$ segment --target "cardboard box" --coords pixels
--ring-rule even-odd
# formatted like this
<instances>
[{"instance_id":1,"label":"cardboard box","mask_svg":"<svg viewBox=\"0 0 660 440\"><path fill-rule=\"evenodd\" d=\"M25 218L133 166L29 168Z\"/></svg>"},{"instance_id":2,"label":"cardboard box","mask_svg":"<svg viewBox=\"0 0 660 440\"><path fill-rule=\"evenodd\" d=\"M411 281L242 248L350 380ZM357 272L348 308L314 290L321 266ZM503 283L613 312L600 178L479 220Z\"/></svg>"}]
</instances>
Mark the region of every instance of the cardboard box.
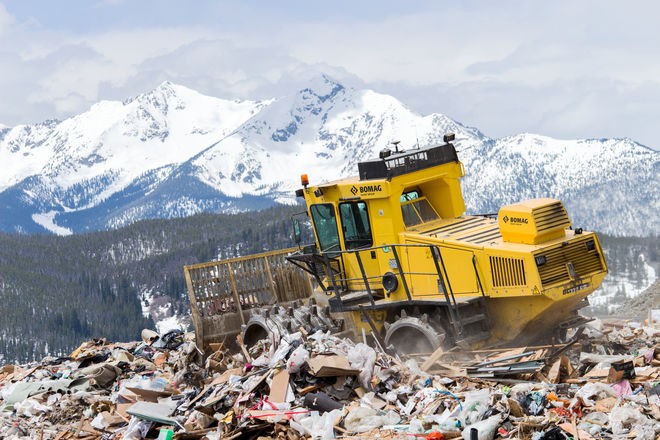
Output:
<instances>
[{"instance_id":1,"label":"cardboard box","mask_svg":"<svg viewBox=\"0 0 660 440\"><path fill-rule=\"evenodd\" d=\"M635 377L635 371L633 361L621 361L612 363L607 377L607 383L615 383L625 379L631 379Z\"/></svg>"}]
</instances>

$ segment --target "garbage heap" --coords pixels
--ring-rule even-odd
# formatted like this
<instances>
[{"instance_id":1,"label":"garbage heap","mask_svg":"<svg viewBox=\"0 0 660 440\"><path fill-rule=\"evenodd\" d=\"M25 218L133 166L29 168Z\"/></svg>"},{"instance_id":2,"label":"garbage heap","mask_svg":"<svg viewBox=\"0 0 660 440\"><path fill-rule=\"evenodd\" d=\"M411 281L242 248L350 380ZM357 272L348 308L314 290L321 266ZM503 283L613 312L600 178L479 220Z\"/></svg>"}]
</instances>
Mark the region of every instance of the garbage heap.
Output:
<instances>
[{"instance_id":1,"label":"garbage heap","mask_svg":"<svg viewBox=\"0 0 660 440\"><path fill-rule=\"evenodd\" d=\"M440 351L424 356L396 357L384 351L374 339L356 343L324 333L307 334L301 332L286 336L277 346L265 339L248 350L239 339L236 353L217 343L206 358L194 343L194 335L176 331L160 335L145 329L142 342L110 343L103 339L87 341L67 357L49 357L33 365L4 365L0 377L0 439L256 439L275 438L285 440L347 438L411 439L417 437L432 439L563 439L620 438L655 439L660 433L660 329L626 324L590 328L564 344L466 352Z\"/></svg>"}]
</instances>

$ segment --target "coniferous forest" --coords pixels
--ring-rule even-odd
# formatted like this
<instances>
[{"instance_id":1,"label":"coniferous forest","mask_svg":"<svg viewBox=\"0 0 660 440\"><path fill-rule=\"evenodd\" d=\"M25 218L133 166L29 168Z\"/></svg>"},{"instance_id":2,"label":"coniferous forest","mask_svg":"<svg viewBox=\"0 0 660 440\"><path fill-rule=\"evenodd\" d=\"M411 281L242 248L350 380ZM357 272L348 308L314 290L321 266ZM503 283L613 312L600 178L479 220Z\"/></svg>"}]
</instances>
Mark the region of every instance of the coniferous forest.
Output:
<instances>
[{"instance_id":1,"label":"coniferous forest","mask_svg":"<svg viewBox=\"0 0 660 440\"><path fill-rule=\"evenodd\" d=\"M142 221L122 229L69 236L0 234L0 353L2 362L23 362L41 358L47 354L58 356L67 355L84 340L103 337L113 341L126 341L139 339L142 328L155 328L152 320L143 316L138 294L142 289L171 297L176 313L188 313L188 303L183 270L184 265L292 246L291 215L304 209L298 207L278 207L262 211L230 215L206 214L180 219Z\"/></svg>"},{"instance_id":2,"label":"coniferous forest","mask_svg":"<svg viewBox=\"0 0 660 440\"><path fill-rule=\"evenodd\" d=\"M262 211L233 214L206 214L180 219L142 221L121 229L68 236L0 234L0 353L2 362L23 362L40 359L45 355L66 356L84 340L102 337L112 341L125 341L139 339L142 328L154 328L154 321L143 316L138 292L149 291L171 298L175 313L188 314L188 302L183 272L183 265L261 252L291 246L291 216L304 210L301 206L281 206ZM606 251L611 275L627 277L631 283L648 284L647 273L639 269L645 263L659 269L658 238L617 238L600 235Z\"/></svg>"}]
</instances>

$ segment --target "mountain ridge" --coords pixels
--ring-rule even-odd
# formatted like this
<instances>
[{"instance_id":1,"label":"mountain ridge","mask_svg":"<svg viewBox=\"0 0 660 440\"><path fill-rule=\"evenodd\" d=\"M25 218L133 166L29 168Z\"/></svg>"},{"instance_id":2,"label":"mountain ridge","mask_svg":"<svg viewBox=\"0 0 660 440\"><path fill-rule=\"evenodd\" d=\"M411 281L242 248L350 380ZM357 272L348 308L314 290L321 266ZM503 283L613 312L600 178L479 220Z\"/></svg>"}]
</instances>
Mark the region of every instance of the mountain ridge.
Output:
<instances>
[{"instance_id":1,"label":"mountain ridge","mask_svg":"<svg viewBox=\"0 0 660 440\"><path fill-rule=\"evenodd\" d=\"M525 132L495 140L442 114L418 115L392 96L350 88L323 74L289 95L262 101L227 100L203 95L194 90L166 81L151 91L126 100L97 102L86 112L63 121L52 120L0 130L0 161L9 165L0 180L0 204L6 213L0 219L0 230L8 232L53 232L63 234L115 228L141 219L185 216L202 212L234 212L267 207L277 203L295 203L293 195L299 174L307 173L316 183L356 174L358 161L374 157L394 139L407 146L423 146L439 143L446 132L456 133L455 145L467 169L463 184L468 213L495 212L500 206L528 198L551 196L563 200L576 225L617 235L657 235L660 228L656 213L660 209L658 175L660 153L629 139L595 139L561 140Z\"/></svg>"}]
</instances>

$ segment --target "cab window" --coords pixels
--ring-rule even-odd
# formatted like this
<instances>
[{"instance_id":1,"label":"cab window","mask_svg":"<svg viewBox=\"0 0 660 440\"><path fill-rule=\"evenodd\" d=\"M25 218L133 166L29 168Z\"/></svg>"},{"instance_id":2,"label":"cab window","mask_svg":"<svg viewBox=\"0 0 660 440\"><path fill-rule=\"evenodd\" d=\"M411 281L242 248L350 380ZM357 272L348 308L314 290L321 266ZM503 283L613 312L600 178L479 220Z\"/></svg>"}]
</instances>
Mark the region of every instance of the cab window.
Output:
<instances>
[{"instance_id":1,"label":"cab window","mask_svg":"<svg viewBox=\"0 0 660 440\"><path fill-rule=\"evenodd\" d=\"M417 190L404 193L401 197L401 206L404 223L407 227L411 227L426 222L439 219L438 215L426 198L420 195Z\"/></svg>"},{"instance_id":2,"label":"cab window","mask_svg":"<svg viewBox=\"0 0 660 440\"><path fill-rule=\"evenodd\" d=\"M420 196L419 192L417 190L414 190L403 193L400 198L400 202L402 203L419 198Z\"/></svg>"},{"instance_id":3,"label":"cab window","mask_svg":"<svg viewBox=\"0 0 660 440\"><path fill-rule=\"evenodd\" d=\"M372 247L373 241L369 221L366 202L358 201L360 202L353 202L341 203L339 206L340 215L346 249L354 249L368 247Z\"/></svg>"},{"instance_id":4,"label":"cab window","mask_svg":"<svg viewBox=\"0 0 660 440\"><path fill-rule=\"evenodd\" d=\"M337 224L334 207L332 204L316 204L309 207L319 244L320 251L323 252L340 249L339 242L339 237L337 228Z\"/></svg>"}]
</instances>

